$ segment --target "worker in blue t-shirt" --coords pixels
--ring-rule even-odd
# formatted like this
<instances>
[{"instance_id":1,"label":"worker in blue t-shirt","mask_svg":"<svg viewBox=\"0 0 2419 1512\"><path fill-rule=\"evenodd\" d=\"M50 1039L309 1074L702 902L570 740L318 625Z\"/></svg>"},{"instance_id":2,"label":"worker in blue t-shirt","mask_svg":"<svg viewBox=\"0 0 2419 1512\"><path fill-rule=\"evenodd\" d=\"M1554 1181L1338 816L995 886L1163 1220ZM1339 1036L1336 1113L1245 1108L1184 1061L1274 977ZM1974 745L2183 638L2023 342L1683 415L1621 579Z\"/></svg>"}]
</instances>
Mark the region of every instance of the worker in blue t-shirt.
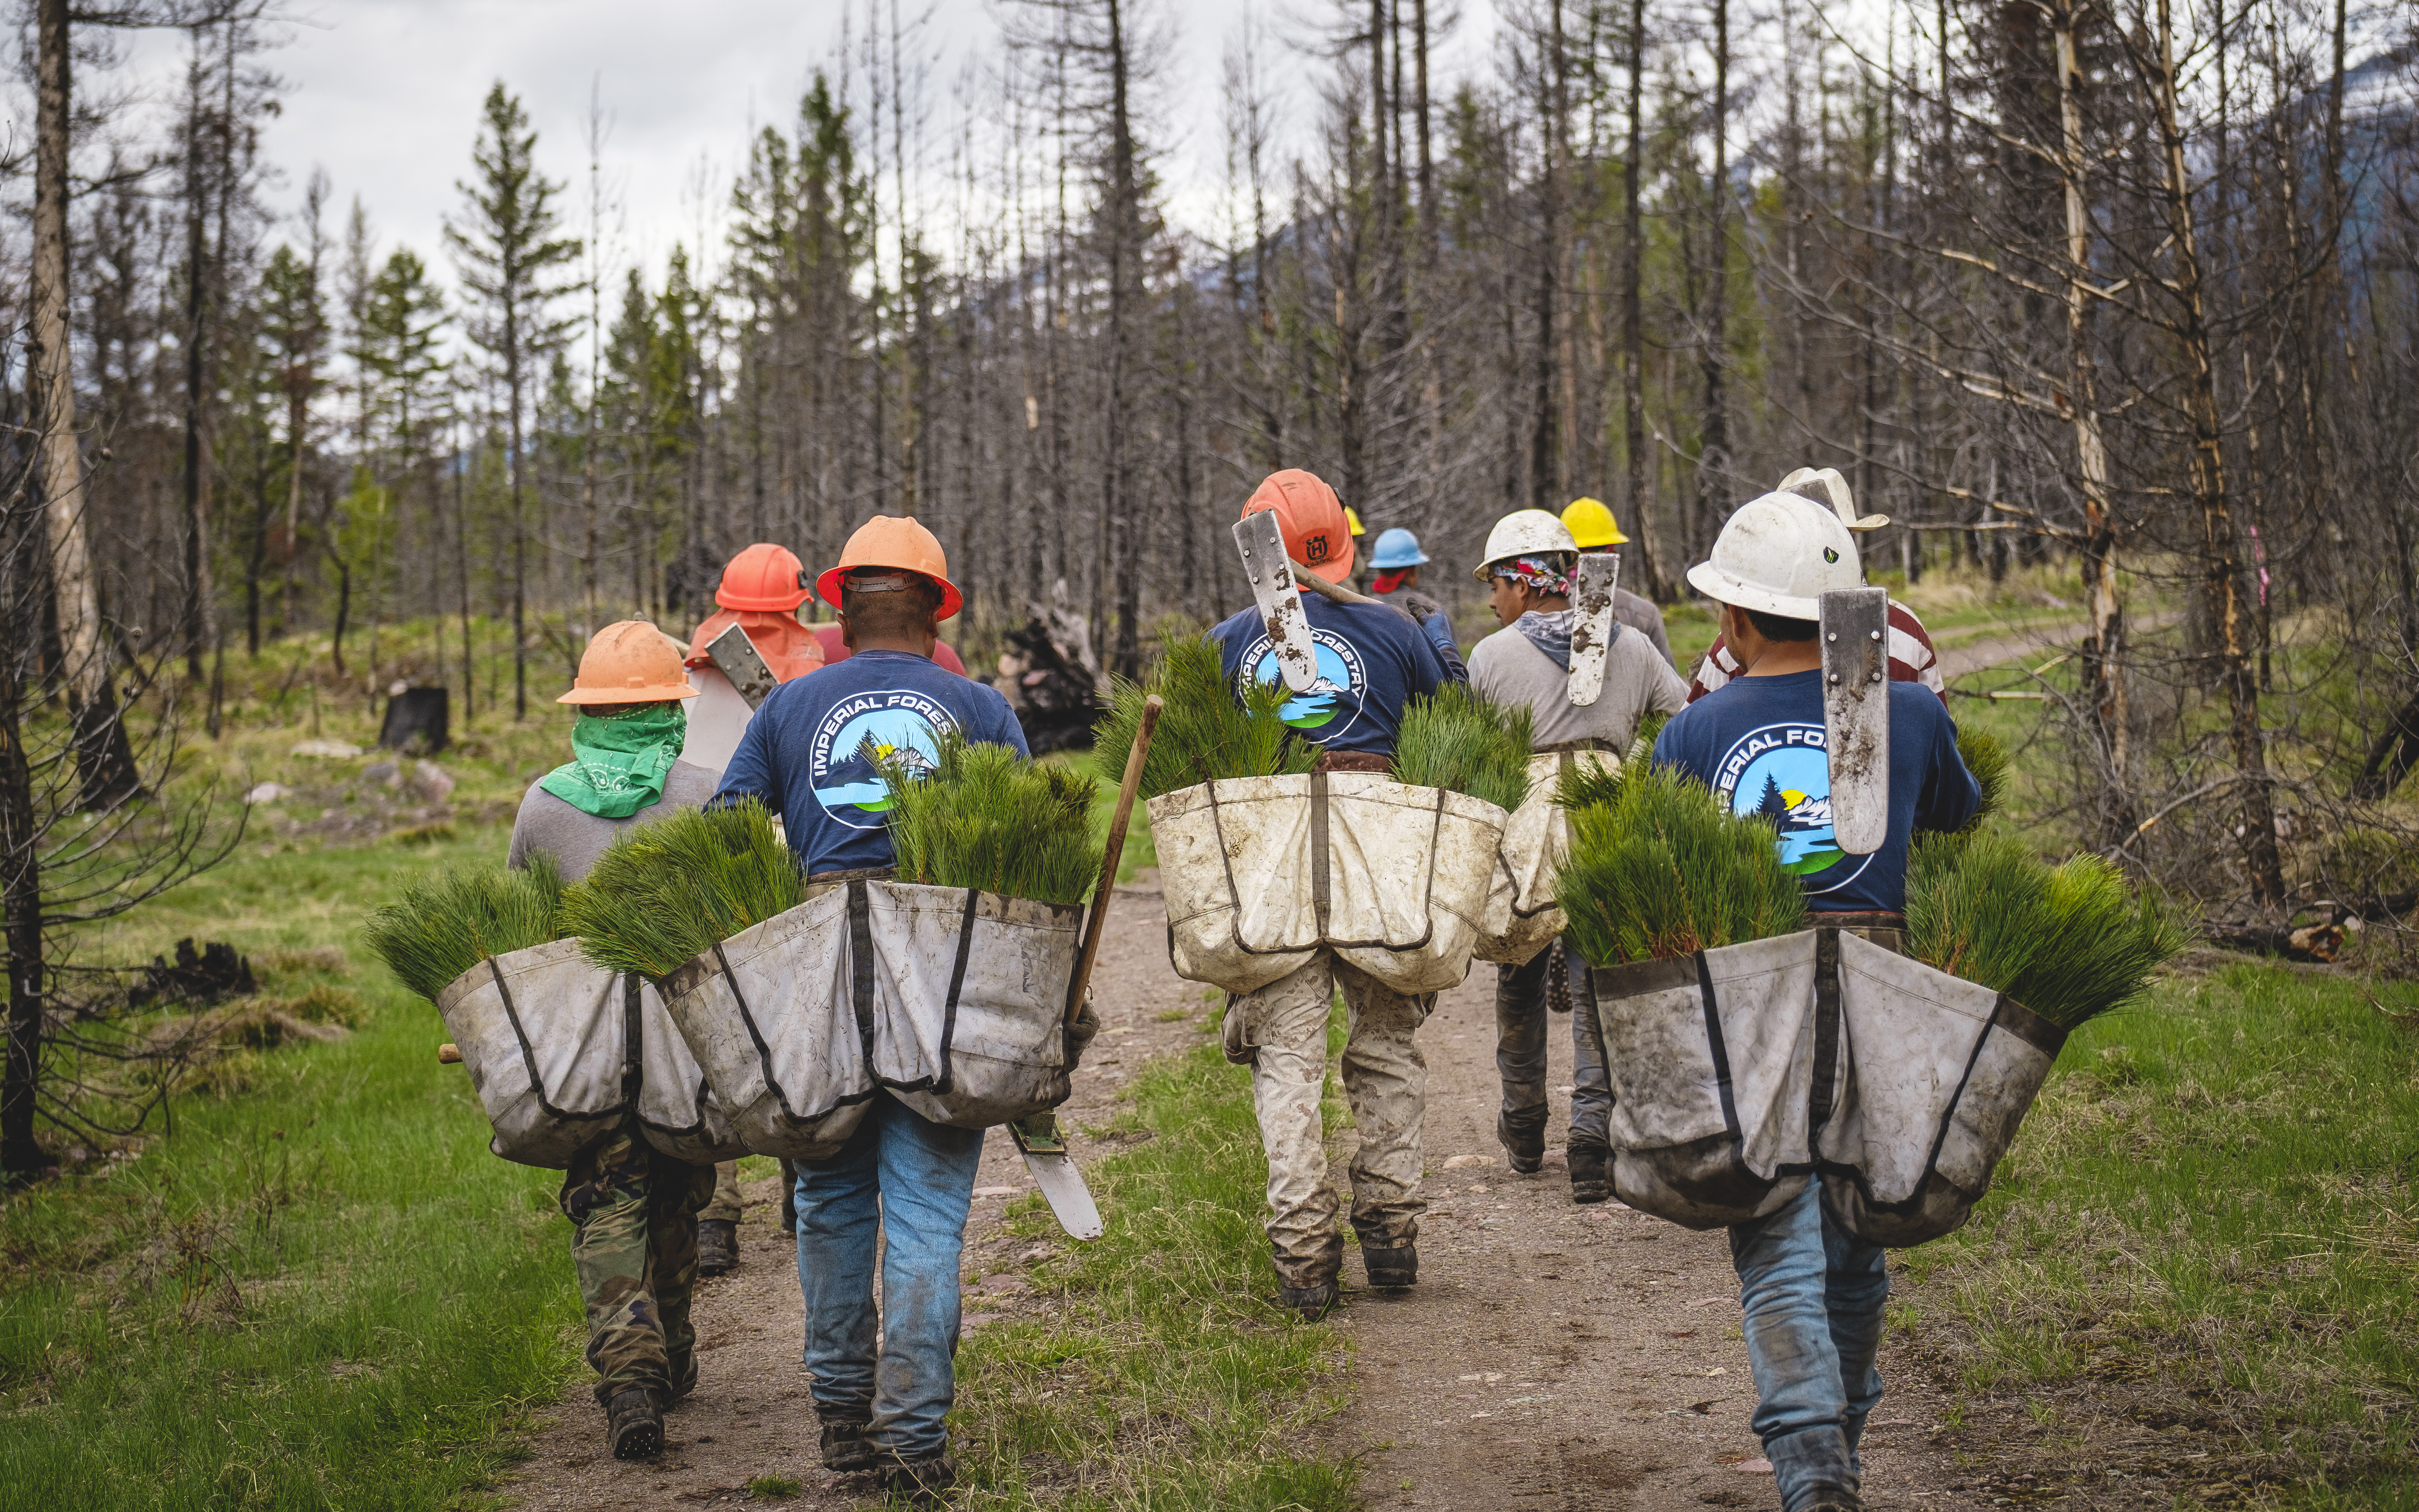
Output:
<instances>
[{"instance_id":1,"label":"worker in blue t-shirt","mask_svg":"<svg viewBox=\"0 0 2419 1512\"><path fill-rule=\"evenodd\" d=\"M1771 819L1783 862L1800 877L1818 918L1850 927L1903 924L1906 861L1912 831L1961 829L1978 810L1980 790L1957 752L1955 727L1939 697L1918 683L1889 683L1889 825L1885 844L1868 856L1843 853L1832 829L1818 619L1822 594L1862 585L1856 540L1835 515L1786 495L1764 495L1741 507L1726 524L1708 561L1689 569L1689 583L1720 604L1720 631L1746 670L1671 719L1656 743L1654 760L1705 780L1733 810ZM1888 1290L1884 1250L1849 1235L1824 1211L1818 1183L1809 1182L1802 1195L1767 1217L1730 1227L1731 1248L1742 1286L1743 1327L1760 1402L1750 1421L1775 1471L1783 1506L1798 1512L1860 1507L1857 1442L1883 1388L1876 1362Z\"/></svg>"},{"instance_id":2,"label":"worker in blue t-shirt","mask_svg":"<svg viewBox=\"0 0 2419 1512\"><path fill-rule=\"evenodd\" d=\"M1319 1105L1327 1064L1326 1027L1333 995L1340 988L1351 1015L1341 1076L1360 1138L1350 1167L1352 1219L1370 1285L1398 1288L1414 1284L1426 1069L1413 1035L1433 1006L1433 995L1402 995L1320 948L1306 964L1261 988L1227 998L1224 1042L1230 1060L1252 1065L1255 1108L1270 1163L1268 1231L1283 1305L1315 1319L1335 1302L1343 1255ZM1377 603L1338 603L1307 590L1300 599L1314 639L1319 684L1285 703L1281 716L1297 733L1323 748L1318 770L1387 772L1408 700L1434 694L1450 677L1432 642L1406 612ZM1331 486L1308 471L1286 469L1263 481L1241 513L1275 510L1287 553L1300 570L1338 584L1349 579L1355 552L1344 510ZM1246 610L1212 629L1238 694L1252 680L1271 686L1281 679L1269 637L1257 610Z\"/></svg>"},{"instance_id":3,"label":"worker in blue t-shirt","mask_svg":"<svg viewBox=\"0 0 2419 1512\"><path fill-rule=\"evenodd\" d=\"M960 1324L960 1260L984 1132L930 1122L892 1097L878 1096L838 1156L795 1163L798 1258L806 1315L806 1353L825 1468L841 1472L884 1469L890 1493L913 1505L936 1506L953 1479L944 1419L954 1400L953 1362ZM716 804L757 797L784 821L790 845L811 881L888 871L896 861L886 825L888 790L878 759L929 764L947 731L1026 753L1023 733L1000 692L933 664L938 624L962 607L938 540L917 520L876 516L849 539L839 564L818 579L818 596L839 606L850 656L775 688L752 717L725 771ZM878 1232L887 1315L879 1316L871 1294Z\"/></svg>"}]
</instances>

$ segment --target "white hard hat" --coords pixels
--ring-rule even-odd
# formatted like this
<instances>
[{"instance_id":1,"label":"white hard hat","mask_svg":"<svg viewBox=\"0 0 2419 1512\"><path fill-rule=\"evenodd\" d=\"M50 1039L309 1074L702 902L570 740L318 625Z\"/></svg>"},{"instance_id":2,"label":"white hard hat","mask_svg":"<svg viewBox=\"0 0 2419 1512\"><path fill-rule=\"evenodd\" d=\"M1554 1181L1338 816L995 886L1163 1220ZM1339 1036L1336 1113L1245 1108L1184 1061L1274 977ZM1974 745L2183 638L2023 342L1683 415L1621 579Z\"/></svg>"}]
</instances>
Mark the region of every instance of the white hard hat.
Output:
<instances>
[{"instance_id":1,"label":"white hard hat","mask_svg":"<svg viewBox=\"0 0 2419 1512\"><path fill-rule=\"evenodd\" d=\"M1850 486L1839 470L1799 468L1782 478L1777 491L1804 498L1832 510L1850 531L1868 531L1881 528L1890 523L1887 515L1875 514L1859 517L1857 513Z\"/></svg>"},{"instance_id":2,"label":"white hard hat","mask_svg":"<svg viewBox=\"0 0 2419 1512\"><path fill-rule=\"evenodd\" d=\"M1516 556L1543 553L1578 553L1579 548L1571 532L1559 517L1542 509L1524 509L1503 516L1491 530L1481 563L1473 574L1483 581L1487 579L1492 563Z\"/></svg>"},{"instance_id":3,"label":"white hard hat","mask_svg":"<svg viewBox=\"0 0 2419 1512\"><path fill-rule=\"evenodd\" d=\"M1809 510L1797 496L1774 492L1758 497L1739 508L1725 524L1707 561L1688 569L1688 582L1706 596L1735 607L1802 620L1819 619L1821 594L1862 586L1858 550L1845 525L1828 511Z\"/></svg>"}]
</instances>

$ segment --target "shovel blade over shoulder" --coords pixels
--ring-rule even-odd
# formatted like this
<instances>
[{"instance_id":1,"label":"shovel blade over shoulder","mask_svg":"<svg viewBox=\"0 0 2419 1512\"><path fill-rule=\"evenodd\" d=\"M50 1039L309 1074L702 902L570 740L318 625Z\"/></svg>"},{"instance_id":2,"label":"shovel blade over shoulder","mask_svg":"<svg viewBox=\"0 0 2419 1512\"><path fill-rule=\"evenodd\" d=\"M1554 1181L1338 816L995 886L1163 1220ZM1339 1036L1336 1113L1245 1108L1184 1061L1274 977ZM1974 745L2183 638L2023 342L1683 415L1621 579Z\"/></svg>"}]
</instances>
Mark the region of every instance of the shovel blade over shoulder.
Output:
<instances>
[{"instance_id":1,"label":"shovel blade over shoulder","mask_svg":"<svg viewBox=\"0 0 2419 1512\"><path fill-rule=\"evenodd\" d=\"M1274 511L1264 510L1244 517L1232 530L1284 683L1291 692L1302 695L1316 690L1318 679L1316 647Z\"/></svg>"},{"instance_id":2,"label":"shovel blade over shoulder","mask_svg":"<svg viewBox=\"0 0 2419 1512\"><path fill-rule=\"evenodd\" d=\"M1567 684L1569 702L1576 706L1593 706L1601 693L1608 652L1615 633L1614 603L1620 559L1612 553L1582 553L1579 559L1577 594Z\"/></svg>"},{"instance_id":3,"label":"shovel blade over shoulder","mask_svg":"<svg viewBox=\"0 0 2419 1512\"><path fill-rule=\"evenodd\" d=\"M709 657L752 710L761 705L778 682L740 625L728 626L705 649Z\"/></svg>"},{"instance_id":4,"label":"shovel blade over shoulder","mask_svg":"<svg viewBox=\"0 0 2419 1512\"><path fill-rule=\"evenodd\" d=\"M1820 621L1826 753L1836 844L1848 855L1871 855L1887 841L1889 820L1889 691L1887 669L1887 593L1880 587L1827 592L1821 596Z\"/></svg>"}]
</instances>

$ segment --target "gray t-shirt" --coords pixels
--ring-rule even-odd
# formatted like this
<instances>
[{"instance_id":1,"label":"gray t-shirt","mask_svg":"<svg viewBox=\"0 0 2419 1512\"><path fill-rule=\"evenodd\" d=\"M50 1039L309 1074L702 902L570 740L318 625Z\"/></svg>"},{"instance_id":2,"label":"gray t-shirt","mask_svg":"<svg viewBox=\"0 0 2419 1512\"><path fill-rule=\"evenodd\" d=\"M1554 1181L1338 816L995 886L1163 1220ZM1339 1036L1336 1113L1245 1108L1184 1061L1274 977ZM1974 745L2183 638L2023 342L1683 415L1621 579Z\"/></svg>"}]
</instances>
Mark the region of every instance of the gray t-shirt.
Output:
<instances>
[{"instance_id":1,"label":"gray t-shirt","mask_svg":"<svg viewBox=\"0 0 2419 1512\"><path fill-rule=\"evenodd\" d=\"M1468 658L1471 689L1491 702L1508 705L1526 704L1533 713L1533 743L1540 748L1590 739L1616 751L1626 748L1642 716L1650 709L1674 715L1687 705L1687 685L1641 634L1624 625L1608 650L1602 689L1595 703L1581 708L1569 702L1567 673L1516 626L1507 626L1481 640Z\"/></svg>"},{"instance_id":2,"label":"gray t-shirt","mask_svg":"<svg viewBox=\"0 0 2419 1512\"><path fill-rule=\"evenodd\" d=\"M533 782L518 810L511 839L507 866L516 871L524 868L532 850L553 855L564 883L581 881L606 848L627 829L684 808L701 808L718 790L719 773L680 759L667 775L662 797L625 819L608 819L587 813Z\"/></svg>"},{"instance_id":3,"label":"gray t-shirt","mask_svg":"<svg viewBox=\"0 0 2419 1512\"><path fill-rule=\"evenodd\" d=\"M1647 638L1667 665L1677 671L1677 664L1670 645L1662 615L1651 600L1625 590L1615 588L1614 615L1617 623L1640 632Z\"/></svg>"}]
</instances>

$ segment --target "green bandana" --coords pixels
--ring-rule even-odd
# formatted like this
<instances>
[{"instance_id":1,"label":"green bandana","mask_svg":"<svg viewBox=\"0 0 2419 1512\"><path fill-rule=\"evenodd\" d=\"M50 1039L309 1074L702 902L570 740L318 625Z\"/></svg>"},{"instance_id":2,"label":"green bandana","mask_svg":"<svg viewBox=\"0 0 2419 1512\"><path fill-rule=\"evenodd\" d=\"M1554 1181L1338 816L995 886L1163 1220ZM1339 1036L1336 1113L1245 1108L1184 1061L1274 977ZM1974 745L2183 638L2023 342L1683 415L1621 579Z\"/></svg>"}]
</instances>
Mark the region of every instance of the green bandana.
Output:
<instances>
[{"instance_id":1,"label":"green bandana","mask_svg":"<svg viewBox=\"0 0 2419 1512\"><path fill-rule=\"evenodd\" d=\"M579 714L571 737L576 758L541 779L539 786L587 813L609 819L625 819L661 799L667 776L683 748L686 721L686 710L676 702L643 704L609 717Z\"/></svg>"}]
</instances>

